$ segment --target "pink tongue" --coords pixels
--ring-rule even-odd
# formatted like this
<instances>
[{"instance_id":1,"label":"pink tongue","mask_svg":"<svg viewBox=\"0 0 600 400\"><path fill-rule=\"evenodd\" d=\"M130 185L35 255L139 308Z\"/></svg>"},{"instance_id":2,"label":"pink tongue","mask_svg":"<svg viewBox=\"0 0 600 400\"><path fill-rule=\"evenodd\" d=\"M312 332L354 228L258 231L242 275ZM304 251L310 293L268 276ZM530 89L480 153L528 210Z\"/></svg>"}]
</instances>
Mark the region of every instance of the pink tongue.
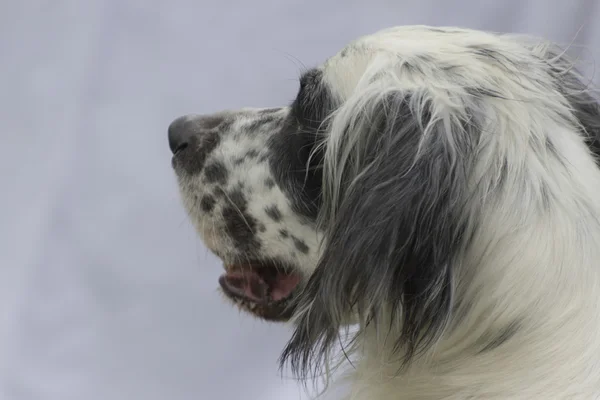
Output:
<instances>
[{"instance_id":1,"label":"pink tongue","mask_svg":"<svg viewBox=\"0 0 600 400\"><path fill-rule=\"evenodd\" d=\"M288 275L279 275L275 285L272 288L271 293L271 297L273 301L278 301L289 296L300 282L300 275L294 274Z\"/></svg>"},{"instance_id":2,"label":"pink tongue","mask_svg":"<svg viewBox=\"0 0 600 400\"><path fill-rule=\"evenodd\" d=\"M268 286L259 275L252 271L233 271L225 274L220 277L219 282L223 289L233 294L257 303L264 303L268 302Z\"/></svg>"}]
</instances>

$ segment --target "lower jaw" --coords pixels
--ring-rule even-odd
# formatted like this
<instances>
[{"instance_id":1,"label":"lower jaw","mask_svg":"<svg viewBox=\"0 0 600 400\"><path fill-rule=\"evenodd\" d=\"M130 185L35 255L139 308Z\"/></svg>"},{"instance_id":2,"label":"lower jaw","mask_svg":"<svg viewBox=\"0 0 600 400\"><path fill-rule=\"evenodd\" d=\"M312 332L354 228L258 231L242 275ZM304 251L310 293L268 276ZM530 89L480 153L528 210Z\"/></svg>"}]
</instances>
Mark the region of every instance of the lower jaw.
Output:
<instances>
[{"instance_id":1,"label":"lower jaw","mask_svg":"<svg viewBox=\"0 0 600 400\"><path fill-rule=\"evenodd\" d=\"M287 298L274 302L270 302L262 304L249 301L229 294L225 288L222 288L222 291L226 297L236 305L243 311L270 322L286 322L290 320L294 314L296 307L295 301L293 299L293 295Z\"/></svg>"}]
</instances>

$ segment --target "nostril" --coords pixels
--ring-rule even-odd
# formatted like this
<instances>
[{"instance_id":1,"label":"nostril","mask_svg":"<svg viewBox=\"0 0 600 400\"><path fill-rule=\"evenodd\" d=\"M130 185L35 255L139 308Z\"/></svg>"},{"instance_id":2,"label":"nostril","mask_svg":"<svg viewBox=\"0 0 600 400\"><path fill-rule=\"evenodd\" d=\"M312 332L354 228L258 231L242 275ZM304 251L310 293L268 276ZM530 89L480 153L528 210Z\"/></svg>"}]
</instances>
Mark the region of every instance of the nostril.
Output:
<instances>
[{"instance_id":1,"label":"nostril","mask_svg":"<svg viewBox=\"0 0 600 400\"><path fill-rule=\"evenodd\" d=\"M182 143L175 147L175 148L173 152L174 155L182 151L186 148L188 147L188 143Z\"/></svg>"}]
</instances>

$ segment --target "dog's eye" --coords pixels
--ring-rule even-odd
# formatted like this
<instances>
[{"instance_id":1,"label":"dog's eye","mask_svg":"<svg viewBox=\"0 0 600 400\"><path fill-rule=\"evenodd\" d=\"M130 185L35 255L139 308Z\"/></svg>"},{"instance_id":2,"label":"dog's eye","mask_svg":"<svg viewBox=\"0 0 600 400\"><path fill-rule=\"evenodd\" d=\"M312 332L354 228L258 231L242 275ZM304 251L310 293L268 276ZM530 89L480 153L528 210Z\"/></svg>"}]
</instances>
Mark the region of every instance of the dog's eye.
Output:
<instances>
[{"instance_id":1,"label":"dog's eye","mask_svg":"<svg viewBox=\"0 0 600 400\"><path fill-rule=\"evenodd\" d=\"M311 84L307 82L307 80L303 77L300 81L300 86L296 97L295 102L298 106L298 107L305 108L310 105L310 90Z\"/></svg>"},{"instance_id":2,"label":"dog's eye","mask_svg":"<svg viewBox=\"0 0 600 400\"><path fill-rule=\"evenodd\" d=\"M298 96L299 96L305 91L308 84L308 82L307 80L304 76L300 78L299 85Z\"/></svg>"},{"instance_id":3,"label":"dog's eye","mask_svg":"<svg viewBox=\"0 0 600 400\"><path fill-rule=\"evenodd\" d=\"M318 70L314 69L305 73L300 77L299 82L299 88L297 98L301 98L310 97L312 93L318 91L319 84L322 78L322 72Z\"/></svg>"},{"instance_id":4,"label":"dog's eye","mask_svg":"<svg viewBox=\"0 0 600 400\"><path fill-rule=\"evenodd\" d=\"M299 92L301 92L309 88L310 88L310 86L314 85L320 76L320 74L317 70L313 70L303 74L300 78L300 83Z\"/></svg>"},{"instance_id":5,"label":"dog's eye","mask_svg":"<svg viewBox=\"0 0 600 400\"><path fill-rule=\"evenodd\" d=\"M295 100L292 106L293 112L298 122L303 128L315 131L320 127L325 115L325 102L324 96L318 82L315 82L314 77L310 77L304 76L300 81L300 87Z\"/></svg>"}]
</instances>

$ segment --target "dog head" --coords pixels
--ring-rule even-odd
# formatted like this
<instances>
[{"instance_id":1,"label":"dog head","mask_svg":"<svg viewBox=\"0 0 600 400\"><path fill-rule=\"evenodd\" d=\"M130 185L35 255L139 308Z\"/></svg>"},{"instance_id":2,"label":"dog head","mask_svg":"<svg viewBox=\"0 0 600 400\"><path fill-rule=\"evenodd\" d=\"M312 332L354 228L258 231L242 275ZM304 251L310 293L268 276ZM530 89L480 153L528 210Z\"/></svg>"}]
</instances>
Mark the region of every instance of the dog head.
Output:
<instances>
[{"instance_id":1,"label":"dog head","mask_svg":"<svg viewBox=\"0 0 600 400\"><path fill-rule=\"evenodd\" d=\"M231 110L210 115L186 115L174 121L168 130L173 164L186 210L207 247L224 261L225 274L219 280L224 293L245 310L268 320L298 319L296 330L283 355L298 370L305 370L316 355L326 355L336 340L339 328L350 321L387 327L395 332L394 345L407 360L442 334L460 308L465 307L466 275L473 277L484 255L470 251L493 243L523 221L546 212L561 190L550 170L578 157L580 163L593 162L583 143L596 144L600 125L598 105L587 93L567 59L548 44L527 42L513 37L464 30L416 26L386 30L355 41L321 65L302 74L300 87L294 102L280 108Z\"/></svg>"}]
</instances>

